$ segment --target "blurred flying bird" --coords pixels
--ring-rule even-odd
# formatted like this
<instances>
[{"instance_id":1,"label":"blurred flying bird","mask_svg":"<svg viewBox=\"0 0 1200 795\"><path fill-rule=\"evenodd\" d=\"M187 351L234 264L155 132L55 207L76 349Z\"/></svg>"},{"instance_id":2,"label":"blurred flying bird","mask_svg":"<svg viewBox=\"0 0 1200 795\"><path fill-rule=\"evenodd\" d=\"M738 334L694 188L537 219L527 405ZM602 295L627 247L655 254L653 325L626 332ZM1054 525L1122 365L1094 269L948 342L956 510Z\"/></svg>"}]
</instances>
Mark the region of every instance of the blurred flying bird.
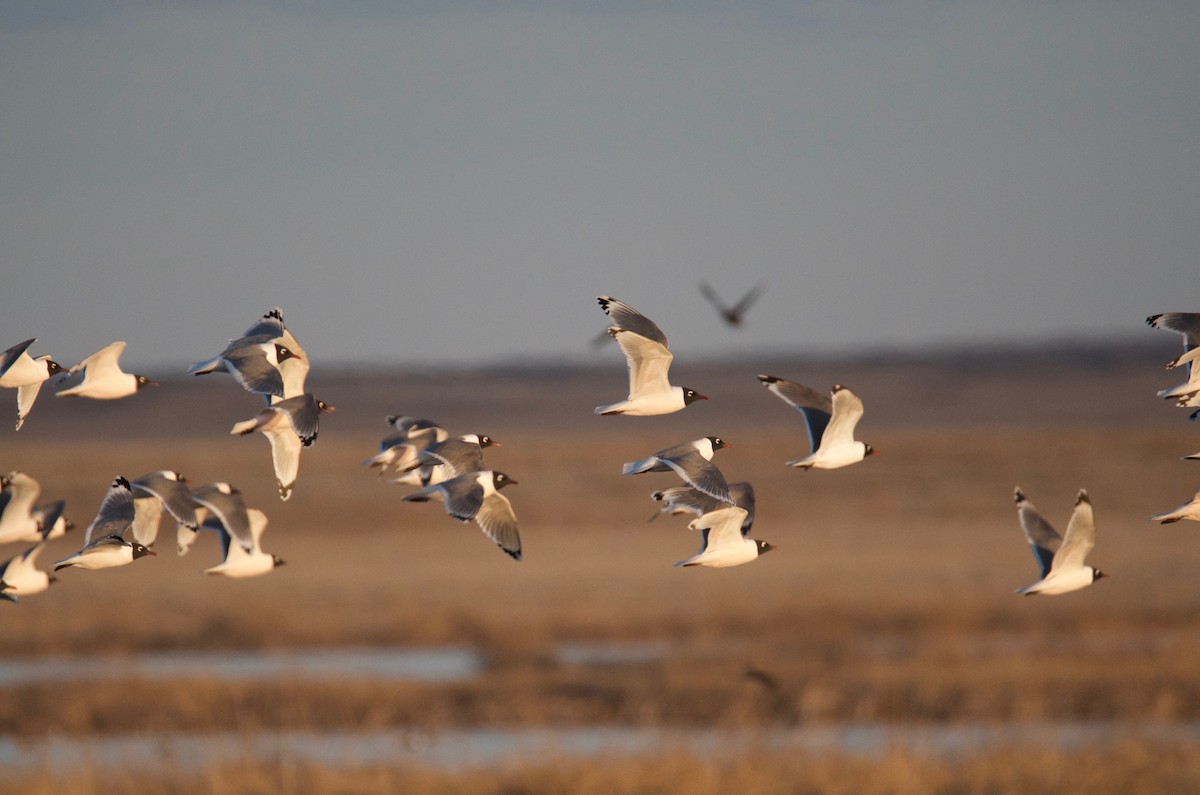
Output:
<instances>
[{"instance_id":1,"label":"blurred flying bird","mask_svg":"<svg viewBox=\"0 0 1200 795\"><path fill-rule=\"evenodd\" d=\"M650 516L651 520L662 514L672 514L691 513L698 517L710 512L726 507L728 504L704 493L689 485L680 485L653 492L650 498L663 503L663 508ZM747 482L728 483L728 489L733 504L747 511L747 515L743 522L742 533L750 530L754 522L755 493L751 484Z\"/></svg>"},{"instance_id":2,"label":"blurred flying bird","mask_svg":"<svg viewBox=\"0 0 1200 795\"><path fill-rule=\"evenodd\" d=\"M700 292L713 306L728 325L736 328L741 326L744 320L745 314L761 295L764 285L760 282L750 289L741 299L731 306L726 305L711 286L706 281L700 281L699 286Z\"/></svg>"},{"instance_id":3,"label":"blurred flying bird","mask_svg":"<svg viewBox=\"0 0 1200 795\"><path fill-rule=\"evenodd\" d=\"M57 578L47 572L41 570L36 567L36 560L45 545L45 538L27 549L0 564L0 581L4 582L12 594L19 596L33 595L45 591Z\"/></svg>"},{"instance_id":4,"label":"blurred flying bird","mask_svg":"<svg viewBox=\"0 0 1200 795\"><path fill-rule=\"evenodd\" d=\"M1200 521L1200 490L1198 490L1191 500L1178 506L1170 511L1150 517L1153 521L1157 521L1162 524L1174 523L1183 520Z\"/></svg>"},{"instance_id":5,"label":"blurred flying bird","mask_svg":"<svg viewBox=\"0 0 1200 795\"><path fill-rule=\"evenodd\" d=\"M196 504L215 517L246 552L253 552L253 536L246 506L239 490L227 482L214 482L193 490L192 497ZM186 553L186 546L181 544L180 554Z\"/></svg>"},{"instance_id":6,"label":"blurred flying bird","mask_svg":"<svg viewBox=\"0 0 1200 795\"><path fill-rule=\"evenodd\" d=\"M14 471L0 477L0 543L37 540L41 537L38 518L34 514L34 504L41 492L41 487L37 480L24 472Z\"/></svg>"},{"instance_id":7,"label":"blurred flying bird","mask_svg":"<svg viewBox=\"0 0 1200 795\"><path fill-rule=\"evenodd\" d=\"M160 470L148 473L132 481L131 486L134 493L134 520L132 531L134 540L148 547L154 544L159 530L162 513L165 507L177 524L182 524L194 530L198 525L188 480L180 473L169 470Z\"/></svg>"},{"instance_id":8,"label":"blurred flying bird","mask_svg":"<svg viewBox=\"0 0 1200 795\"><path fill-rule=\"evenodd\" d=\"M420 475L420 485L428 485L473 472L482 471L486 468L483 455L483 449L491 446L500 447L500 443L488 435L471 433L433 444L421 451L414 462L407 467L406 471L428 470ZM404 479L395 479L393 483L400 483Z\"/></svg>"},{"instance_id":9,"label":"blurred flying bird","mask_svg":"<svg viewBox=\"0 0 1200 795\"><path fill-rule=\"evenodd\" d=\"M1176 404L1181 407L1191 407L1200 406L1200 368L1196 362L1200 355L1200 313L1169 312L1150 316L1145 320L1150 326L1175 332L1181 335L1185 352L1167 364L1167 370L1186 365L1188 369L1188 380L1172 388L1160 390L1156 396L1165 399L1176 398ZM1200 411L1191 414L1189 419L1195 419Z\"/></svg>"},{"instance_id":10,"label":"blurred flying bird","mask_svg":"<svg viewBox=\"0 0 1200 795\"><path fill-rule=\"evenodd\" d=\"M448 432L430 420L404 416L389 415L387 419L387 424L395 430L380 441L379 452L361 463L379 469L379 475L383 475L390 467L403 472L416 461L420 452L435 443L443 441L448 438Z\"/></svg>"}]
</instances>

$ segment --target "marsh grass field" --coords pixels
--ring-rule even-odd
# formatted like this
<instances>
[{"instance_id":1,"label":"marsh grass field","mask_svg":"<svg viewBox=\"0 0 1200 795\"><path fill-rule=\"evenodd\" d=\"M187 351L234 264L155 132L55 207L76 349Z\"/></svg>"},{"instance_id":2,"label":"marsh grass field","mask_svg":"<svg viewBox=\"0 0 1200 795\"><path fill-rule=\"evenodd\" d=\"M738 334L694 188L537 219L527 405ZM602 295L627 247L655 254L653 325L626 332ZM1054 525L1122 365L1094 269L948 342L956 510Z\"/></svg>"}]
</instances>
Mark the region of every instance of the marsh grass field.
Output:
<instances>
[{"instance_id":1,"label":"marsh grass field","mask_svg":"<svg viewBox=\"0 0 1200 795\"><path fill-rule=\"evenodd\" d=\"M255 757L205 765L110 766L97 757L22 767L4 781L12 792L591 793L611 792L764 793L1144 793L1200 791L1200 526L1153 524L1148 517L1188 500L1200 483L1200 464L1179 459L1200 449L1200 428L1153 393L1178 381L1161 367L1177 351L1162 347L996 351L988 355L885 356L842 364L803 358L676 365L672 375L713 398L677 415L658 418L595 417L591 407L622 395L621 365L393 374L314 371L309 388L336 407L303 460L292 500L277 499L266 441L227 433L259 407L228 378L164 378L162 388L114 403L70 403L44 393L20 434L0 429L0 465L32 474L81 529L90 521L112 477L171 467L198 483L227 479L271 517L263 546L288 562L267 577L235 582L199 573L218 560L216 539L205 534L186 557L175 556L172 529L156 545L158 555L117 571L64 571L49 592L0 608L0 660L123 659L159 652L409 647L472 649L485 661L477 675L441 682L345 677L228 680L205 675L0 683L0 737L15 742L130 736L400 731L427 738L458 730L618 728L721 732L764 739L713 750L671 746L580 754L548 747L480 764L437 765L416 759ZM456 433L486 432L503 442L487 461L521 482L507 491L520 521L525 560L509 560L474 527L451 521L438 504L401 503L406 488L388 484L359 463L375 452L388 413L430 417ZM621 463L702 434L729 440L716 459L729 481L751 480L759 498L754 534L780 548L750 565L722 571L673 568L700 544L683 517L657 517L649 493L678 481L670 475L620 476ZM783 467L807 445L799 417L756 383L761 371L824 388L838 381L853 387L867 406L858 434L881 453L843 471L801 472ZM1011 503L1016 484L1061 532L1079 487L1090 490L1099 536L1090 562L1112 575L1085 591L1052 598L1014 595L1038 577ZM1004 742L944 753L899 741L879 750L807 749L771 742L780 732L882 726L894 737L936 729L1106 726L1104 740L1084 743ZM41 564L65 557L80 544L79 532L50 543ZM563 644L618 651L611 657L566 656ZM1184 730L1151 737L1146 727Z\"/></svg>"}]
</instances>

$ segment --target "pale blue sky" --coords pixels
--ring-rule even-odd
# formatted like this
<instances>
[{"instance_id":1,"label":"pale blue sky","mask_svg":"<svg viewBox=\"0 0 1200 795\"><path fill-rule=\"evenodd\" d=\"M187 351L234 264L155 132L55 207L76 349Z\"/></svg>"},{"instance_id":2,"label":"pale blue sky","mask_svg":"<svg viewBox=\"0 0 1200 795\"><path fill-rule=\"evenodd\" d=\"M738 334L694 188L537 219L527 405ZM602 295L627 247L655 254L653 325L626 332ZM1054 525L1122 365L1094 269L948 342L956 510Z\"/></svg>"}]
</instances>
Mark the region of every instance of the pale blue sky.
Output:
<instances>
[{"instance_id":1,"label":"pale blue sky","mask_svg":"<svg viewBox=\"0 0 1200 795\"><path fill-rule=\"evenodd\" d=\"M605 323L593 297L611 293L659 322L679 357L744 350L847 351L1068 336L1098 338L1154 334L1142 322L1149 312L1200 309L1200 5L1188 2L703 2L109 2L0 2L0 348L29 337L68 366L115 338L128 341L128 363L189 363L206 357L276 304L318 365L594 356L587 342ZM723 328L695 290L701 278L732 298L761 278L770 288L741 332Z\"/></svg>"}]
</instances>

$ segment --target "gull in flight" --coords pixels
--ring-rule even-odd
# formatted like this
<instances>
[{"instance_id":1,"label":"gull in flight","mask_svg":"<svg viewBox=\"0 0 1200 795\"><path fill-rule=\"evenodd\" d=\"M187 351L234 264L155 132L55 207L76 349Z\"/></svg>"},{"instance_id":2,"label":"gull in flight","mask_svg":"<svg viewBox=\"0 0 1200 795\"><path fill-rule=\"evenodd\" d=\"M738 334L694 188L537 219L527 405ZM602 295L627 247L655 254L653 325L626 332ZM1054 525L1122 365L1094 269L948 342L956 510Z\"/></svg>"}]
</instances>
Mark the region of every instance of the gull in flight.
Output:
<instances>
[{"instance_id":1,"label":"gull in flight","mask_svg":"<svg viewBox=\"0 0 1200 795\"><path fill-rule=\"evenodd\" d=\"M1081 589L1106 575L1101 570L1084 564L1085 559L1095 544L1095 529L1093 509L1086 491L1080 489L1065 535L1061 537L1026 498L1020 488L1015 488L1014 495L1020 524L1038 562L1041 578L1038 582L1017 590L1017 593L1028 595L1057 595Z\"/></svg>"},{"instance_id":2,"label":"gull in flight","mask_svg":"<svg viewBox=\"0 0 1200 795\"><path fill-rule=\"evenodd\" d=\"M777 377L759 374L758 378L766 388L803 415L810 442L810 452L806 457L787 462L787 466L805 469L835 469L856 463L877 452L872 446L854 439L854 431L863 414L863 402L849 389L841 385L835 385L828 396L803 385Z\"/></svg>"},{"instance_id":3,"label":"gull in flight","mask_svg":"<svg viewBox=\"0 0 1200 795\"><path fill-rule=\"evenodd\" d=\"M118 361L126 346L125 341L117 341L94 353L70 369L69 374L75 374L83 370L85 378L75 386L57 392L55 396L76 396L101 400L119 399L130 396L145 387L159 385L143 375L132 374L122 371Z\"/></svg>"},{"instance_id":4,"label":"gull in flight","mask_svg":"<svg viewBox=\"0 0 1200 795\"><path fill-rule=\"evenodd\" d=\"M671 413L681 410L695 401L708 399L691 388L671 385L668 379L668 371L673 358L666 337L656 324L627 305L609 296L600 296L597 301L612 321L607 331L618 343L626 357L629 376L629 394L625 400L596 407L595 413L605 415L623 414L633 416L647 416Z\"/></svg>"},{"instance_id":5,"label":"gull in flight","mask_svg":"<svg viewBox=\"0 0 1200 795\"><path fill-rule=\"evenodd\" d=\"M43 383L54 375L64 372L64 368L48 355L43 355L33 358L26 351L37 338L31 338L3 352L0 356L0 387L17 389L17 415L16 430L20 430L26 417L30 412Z\"/></svg>"}]
</instances>

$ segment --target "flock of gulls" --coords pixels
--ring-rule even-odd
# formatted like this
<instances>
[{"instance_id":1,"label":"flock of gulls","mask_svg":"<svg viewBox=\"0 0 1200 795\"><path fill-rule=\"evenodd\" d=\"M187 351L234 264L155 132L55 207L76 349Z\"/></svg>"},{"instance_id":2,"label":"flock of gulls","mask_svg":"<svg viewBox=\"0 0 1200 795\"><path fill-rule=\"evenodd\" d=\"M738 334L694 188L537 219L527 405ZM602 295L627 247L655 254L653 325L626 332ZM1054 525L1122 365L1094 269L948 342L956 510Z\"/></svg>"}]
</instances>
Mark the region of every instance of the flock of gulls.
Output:
<instances>
[{"instance_id":1,"label":"flock of gulls","mask_svg":"<svg viewBox=\"0 0 1200 795\"><path fill-rule=\"evenodd\" d=\"M175 523L177 554L186 554L201 531L214 532L220 540L223 558L204 572L234 578L264 575L284 562L263 550L260 542L268 520L264 512L246 505L238 489L225 481L194 486L178 471L152 471L132 480L120 475L113 480L75 553L54 563L53 570L115 568L152 554L165 513ZM448 516L461 522L473 522L505 553L519 562L523 552L514 507L501 490L518 481L485 465L484 450L500 443L481 432L454 435L432 420L406 416L388 416L389 434L382 439L377 453L363 462L395 483L418 489L402 498L407 502L441 501ZM310 365L306 353L284 323L281 310L275 307L217 354L188 368L195 376L226 371L248 392L260 396L264 407L253 417L233 424L231 435L259 433L268 439L279 497L287 501L296 485L301 452L317 440L320 416L335 409L304 389ZM755 492L750 482L729 483L712 459L727 443L718 436L701 436L624 464L621 474L674 473L682 483L652 492L658 515L694 515L687 527L700 534L701 549L676 566L730 567L752 562L776 546L750 536L755 514ZM653 416L675 413L706 397L693 388L670 384L669 369L673 358L665 333L647 317L614 297L598 296L598 304L610 320L605 335L616 342L626 358L630 388L625 398L594 408L599 415ZM63 536L74 526L64 515L64 501L40 502L41 486L28 474L16 470L0 478L0 544L26 544L24 550L0 564L0 598L11 601L47 590L55 575L36 566L46 542ZM808 437L808 452L785 464L792 468L833 470L856 464L877 452L854 436L864 410L861 398L842 384L823 391L775 376L759 374L760 384L801 414ZM55 376L84 375L77 384L56 392L57 396L109 400L124 398L157 384L145 376L123 372L118 362L126 342L113 342L67 370L47 355L30 356L31 338L0 353L0 387L17 389L17 431L24 425L42 385ZM1060 535L1017 487L1014 492L1019 521L1040 569L1040 579L1017 593L1054 595L1080 590L1105 575L1084 562L1096 542L1094 515L1088 492L1080 490L1065 533ZM1148 325L1181 334L1185 352L1167 367L1188 367L1188 381L1158 394L1184 407L1200 407L1200 313L1163 313L1147 318ZM737 326L762 292L759 284L730 307L702 282L701 291L730 326ZM1200 518L1200 490L1190 501L1151 519L1164 523Z\"/></svg>"}]
</instances>

